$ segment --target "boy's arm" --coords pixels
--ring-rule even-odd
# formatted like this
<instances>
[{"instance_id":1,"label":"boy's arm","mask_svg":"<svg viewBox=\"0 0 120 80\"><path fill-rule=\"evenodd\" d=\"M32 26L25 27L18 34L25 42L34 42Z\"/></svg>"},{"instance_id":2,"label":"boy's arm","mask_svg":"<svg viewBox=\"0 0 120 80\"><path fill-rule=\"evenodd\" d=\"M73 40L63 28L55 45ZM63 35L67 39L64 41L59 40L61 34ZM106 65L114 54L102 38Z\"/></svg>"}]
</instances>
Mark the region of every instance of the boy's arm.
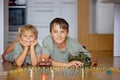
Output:
<instances>
[{"instance_id":1,"label":"boy's arm","mask_svg":"<svg viewBox=\"0 0 120 80\"><path fill-rule=\"evenodd\" d=\"M15 38L17 39L13 41L5 50L2 55L2 58L5 62L5 55L13 51L15 45L18 40L18 38Z\"/></svg>"},{"instance_id":2,"label":"boy's arm","mask_svg":"<svg viewBox=\"0 0 120 80\"><path fill-rule=\"evenodd\" d=\"M31 56L31 62L32 66L36 66L38 62L38 58L36 53L34 47L31 47L30 50L31 54L30 58Z\"/></svg>"},{"instance_id":3,"label":"boy's arm","mask_svg":"<svg viewBox=\"0 0 120 80\"><path fill-rule=\"evenodd\" d=\"M13 54L13 57L15 62L17 66L21 66L23 63L26 57L29 47L26 45L20 40L21 41L19 41L21 45L20 46L22 45L23 47L23 51L20 52L22 53L19 52L18 45L15 45L14 52L16 55Z\"/></svg>"},{"instance_id":4,"label":"boy's arm","mask_svg":"<svg viewBox=\"0 0 120 80\"><path fill-rule=\"evenodd\" d=\"M83 63L79 61L75 61L67 62L59 62L52 60L52 66L53 66L57 67L55 66L62 67L78 67L83 66Z\"/></svg>"},{"instance_id":5,"label":"boy's arm","mask_svg":"<svg viewBox=\"0 0 120 80\"><path fill-rule=\"evenodd\" d=\"M18 30L18 34L16 39L6 48L2 55L2 58L5 62L5 55L13 51L14 47L17 41L18 43L19 40L20 28Z\"/></svg>"},{"instance_id":6,"label":"boy's arm","mask_svg":"<svg viewBox=\"0 0 120 80\"><path fill-rule=\"evenodd\" d=\"M15 63L18 65L16 66L21 66L23 63L25 59L27 54L28 48L27 47L25 48L24 49L16 59L15 57Z\"/></svg>"},{"instance_id":7,"label":"boy's arm","mask_svg":"<svg viewBox=\"0 0 120 80\"><path fill-rule=\"evenodd\" d=\"M40 61L44 60L43 59L47 61L51 61L52 62L52 66L59 67L70 67L75 66L73 67L78 67L83 65L83 63L79 61L66 62L61 62L55 61L51 59L50 60L50 56L46 54L42 53L41 58L40 56Z\"/></svg>"},{"instance_id":8,"label":"boy's arm","mask_svg":"<svg viewBox=\"0 0 120 80\"><path fill-rule=\"evenodd\" d=\"M35 50L35 46L37 45L37 40L35 40L35 42L30 46L30 50L31 56L30 55L31 59L32 66L36 66L38 62L38 58L37 54Z\"/></svg>"}]
</instances>

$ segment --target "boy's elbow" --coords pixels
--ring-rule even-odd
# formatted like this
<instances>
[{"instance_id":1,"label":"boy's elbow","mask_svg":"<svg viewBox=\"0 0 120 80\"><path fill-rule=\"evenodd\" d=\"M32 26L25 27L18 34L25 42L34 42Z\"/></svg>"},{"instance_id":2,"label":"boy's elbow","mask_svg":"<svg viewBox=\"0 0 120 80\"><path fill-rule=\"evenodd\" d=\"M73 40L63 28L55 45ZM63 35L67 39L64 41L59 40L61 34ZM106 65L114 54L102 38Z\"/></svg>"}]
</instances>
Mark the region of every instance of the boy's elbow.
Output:
<instances>
[{"instance_id":1,"label":"boy's elbow","mask_svg":"<svg viewBox=\"0 0 120 80\"><path fill-rule=\"evenodd\" d=\"M21 63L16 60L15 61L16 65L19 67L23 66L22 65Z\"/></svg>"},{"instance_id":2,"label":"boy's elbow","mask_svg":"<svg viewBox=\"0 0 120 80\"><path fill-rule=\"evenodd\" d=\"M38 62L39 61L32 61L31 64L33 66L37 66Z\"/></svg>"},{"instance_id":3,"label":"boy's elbow","mask_svg":"<svg viewBox=\"0 0 120 80\"><path fill-rule=\"evenodd\" d=\"M36 66L38 64L36 63L32 63L32 66Z\"/></svg>"},{"instance_id":4,"label":"boy's elbow","mask_svg":"<svg viewBox=\"0 0 120 80\"><path fill-rule=\"evenodd\" d=\"M2 54L2 60L5 61L5 56L6 55Z\"/></svg>"},{"instance_id":5,"label":"boy's elbow","mask_svg":"<svg viewBox=\"0 0 120 80\"><path fill-rule=\"evenodd\" d=\"M32 64L32 66L36 66L36 64Z\"/></svg>"},{"instance_id":6,"label":"boy's elbow","mask_svg":"<svg viewBox=\"0 0 120 80\"><path fill-rule=\"evenodd\" d=\"M22 66L22 64L16 63L17 66L20 67Z\"/></svg>"}]
</instances>

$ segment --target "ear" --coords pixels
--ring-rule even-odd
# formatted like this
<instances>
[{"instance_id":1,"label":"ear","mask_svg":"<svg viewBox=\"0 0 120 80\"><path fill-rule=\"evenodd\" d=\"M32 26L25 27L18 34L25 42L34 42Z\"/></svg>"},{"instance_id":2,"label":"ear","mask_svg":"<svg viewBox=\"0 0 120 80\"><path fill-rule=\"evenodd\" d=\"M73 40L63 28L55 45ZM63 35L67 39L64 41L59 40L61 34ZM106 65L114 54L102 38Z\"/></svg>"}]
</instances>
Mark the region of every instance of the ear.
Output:
<instances>
[{"instance_id":1,"label":"ear","mask_svg":"<svg viewBox=\"0 0 120 80\"><path fill-rule=\"evenodd\" d=\"M50 35L52 38L52 33L50 31Z\"/></svg>"},{"instance_id":2,"label":"ear","mask_svg":"<svg viewBox=\"0 0 120 80\"><path fill-rule=\"evenodd\" d=\"M67 38L69 35L69 31L67 34Z\"/></svg>"}]
</instances>

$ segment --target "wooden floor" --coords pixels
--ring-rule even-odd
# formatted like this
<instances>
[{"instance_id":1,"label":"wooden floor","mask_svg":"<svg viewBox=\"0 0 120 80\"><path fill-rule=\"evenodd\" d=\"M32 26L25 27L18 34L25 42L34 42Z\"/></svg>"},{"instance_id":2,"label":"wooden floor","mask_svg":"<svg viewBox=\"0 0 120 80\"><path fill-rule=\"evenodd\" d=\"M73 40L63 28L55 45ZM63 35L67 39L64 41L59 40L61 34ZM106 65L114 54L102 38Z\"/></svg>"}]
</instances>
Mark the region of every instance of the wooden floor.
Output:
<instances>
[{"instance_id":1,"label":"wooden floor","mask_svg":"<svg viewBox=\"0 0 120 80\"><path fill-rule=\"evenodd\" d=\"M97 59L98 65L109 66L114 67L118 67L116 68L120 67L120 56L114 56L113 52L111 51L91 51L92 55Z\"/></svg>"},{"instance_id":2,"label":"wooden floor","mask_svg":"<svg viewBox=\"0 0 120 80\"><path fill-rule=\"evenodd\" d=\"M71 69L75 71L70 71L68 68L68 70L61 68L62 69L58 68L57 67L57 71L56 68L52 69L47 68L45 69L36 68L34 67L35 68L29 67L30 68L22 67L17 67L10 63L4 62L1 60L0 61L0 80L23 80L21 79L28 80L119 80L120 78L120 57L113 57L113 52L111 51L91 51L92 55L97 58L98 66L96 68L86 69L83 71L80 67L80 70L76 69ZM108 68L112 67L111 71L103 68L106 67ZM114 70L113 68L117 69L119 70ZM102 69L101 67L102 65ZM8 73L9 71L9 75ZM24 70L26 71L23 71Z\"/></svg>"}]
</instances>

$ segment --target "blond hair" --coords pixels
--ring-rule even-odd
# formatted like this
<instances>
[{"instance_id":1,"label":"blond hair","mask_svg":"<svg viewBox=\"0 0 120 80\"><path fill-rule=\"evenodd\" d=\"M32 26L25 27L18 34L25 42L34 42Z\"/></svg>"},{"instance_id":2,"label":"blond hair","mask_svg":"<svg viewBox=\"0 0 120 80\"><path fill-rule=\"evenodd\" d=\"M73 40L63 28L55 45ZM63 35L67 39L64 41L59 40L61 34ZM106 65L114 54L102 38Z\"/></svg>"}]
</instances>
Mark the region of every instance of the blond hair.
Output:
<instances>
[{"instance_id":1,"label":"blond hair","mask_svg":"<svg viewBox=\"0 0 120 80\"><path fill-rule=\"evenodd\" d=\"M25 25L21 27L20 26L20 31L19 36L24 35L22 34L26 31L29 31L33 33L34 34L36 39L38 38L38 31L35 26L34 26L30 24L27 24Z\"/></svg>"}]
</instances>

